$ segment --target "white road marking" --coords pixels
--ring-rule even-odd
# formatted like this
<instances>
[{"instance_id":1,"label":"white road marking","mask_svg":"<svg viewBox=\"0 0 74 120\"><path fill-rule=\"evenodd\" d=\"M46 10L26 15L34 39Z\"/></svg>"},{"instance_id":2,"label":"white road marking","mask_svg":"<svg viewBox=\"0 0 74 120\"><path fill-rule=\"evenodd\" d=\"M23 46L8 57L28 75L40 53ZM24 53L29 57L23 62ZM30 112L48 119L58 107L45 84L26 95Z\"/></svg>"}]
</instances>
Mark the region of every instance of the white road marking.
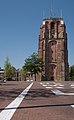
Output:
<instances>
[{"instance_id":1,"label":"white road marking","mask_svg":"<svg viewBox=\"0 0 74 120\"><path fill-rule=\"evenodd\" d=\"M49 88L53 88L51 87L45 87L48 89Z\"/></svg>"},{"instance_id":2,"label":"white road marking","mask_svg":"<svg viewBox=\"0 0 74 120\"><path fill-rule=\"evenodd\" d=\"M55 88L64 88L59 86L57 87Z\"/></svg>"},{"instance_id":3,"label":"white road marking","mask_svg":"<svg viewBox=\"0 0 74 120\"><path fill-rule=\"evenodd\" d=\"M64 93L64 95L74 95L74 93Z\"/></svg>"},{"instance_id":4,"label":"white road marking","mask_svg":"<svg viewBox=\"0 0 74 120\"><path fill-rule=\"evenodd\" d=\"M32 79L31 81L33 81Z\"/></svg>"},{"instance_id":5,"label":"white road marking","mask_svg":"<svg viewBox=\"0 0 74 120\"><path fill-rule=\"evenodd\" d=\"M12 102L1 112L0 113L0 120L10 120L18 107L21 103L24 98L27 94L30 88L32 87L33 83L31 83L18 97L16 97L16 99Z\"/></svg>"},{"instance_id":6,"label":"white road marking","mask_svg":"<svg viewBox=\"0 0 74 120\"><path fill-rule=\"evenodd\" d=\"M47 83L45 84L49 84L51 83Z\"/></svg>"},{"instance_id":7,"label":"white road marking","mask_svg":"<svg viewBox=\"0 0 74 120\"><path fill-rule=\"evenodd\" d=\"M74 93L64 93L59 90L55 89L57 90L51 90L54 94L59 95L74 95ZM73 108L74 108L74 105L69 105Z\"/></svg>"},{"instance_id":8,"label":"white road marking","mask_svg":"<svg viewBox=\"0 0 74 120\"><path fill-rule=\"evenodd\" d=\"M72 105L70 106L74 108L74 105Z\"/></svg>"},{"instance_id":9,"label":"white road marking","mask_svg":"<svg viewBox=\"0 0 74 120\"><path fill-rule=\"evenodd\" d=\"M29 81L28 79L27 81Z\"/></svg>"},{"instance_id":10,"label":"white road marking","mask_svg":"<svg viewBox=\"0 0 74 120\"><path fill-rule=\"evenodd\" d=\"M42 85L44 83L39 83Z\"/></svg>"},{"instance_id":11,"label":"white road marking","mask_svg":"<svg viewBox=\"0 0 74 120\"><path fill-rule=\"evenodd\" d=\"M74 88L74 87L70 87L73 88Z\"/></svg>"},{"instance_id":12,"label":"white road marking","mask_svg":"<svg viewBox=\"0 0 74 120\"><path fill-rule=\"evenodd\" d=\"M57 90L51 90L54 94L59 95L64 95L64 93L59 90L55 89Z\"/></svg>"},{"instance_id":13,"label":"white road marking","mask_svg":"<svg viewBox=\"0 0 74 120\"><path fill-rule=\"evenodd\" d=\"M47 86L52 86L53 87L58 86L56 84L52 85L51 84Z\"/></svg>"},{"instance_id":14,"label":"white road marking","mask_svg":"<svg viewBox=\"0 0 74 120\"><path fill-rule=\"evenodd\" d=\"M39 83L44 86L48 86L57 87L55 86L59 87L63 87L64 85L60 83L51 82L48 82L44 83Z\"/></svg>"},{"instance_id":15,"label":"white road marking","mask_svg":"<svg viewBox=\"0 0 74 120\"><path fill-rule=\"evenodd\" d=\"M74 86L74 84L71 84L71 86Z\"/></svg>"},{"instance_id":16,"label":"white road marking","mask_svg":"<svg viewBox=\"0 0 74 120\"><path fill-rule=\"evenodd\" d=\"M48 85L44 85L42 86L46 86Z\"/></svg>"},{"instance_id":17,"label":"white road marking","mask_svg":"<svg viewBox=\"0 0 74 120\"><path fill-rule=\"evenodd\" d=\"M65 85L61 84L62 83L56 83L55 82L56 86L61 86L61 87Z\"/></svg>"},{"instance_id":18,"label":"white road marking","mask_svg":"<svg viewBox=\"0 0 74 120\"><path fill-rule=\"evenodd\" d=\"M69 85L72 87L70 88L74 88L74 84Z\"/></svg>"},{"instance_id":19,"label":"white road marking","mask_svg":"<svg viewBox=\"0 0 74 120\"><path fill-rule=\"evenodd\" d=\"M56 89L57 90L51 90L54 94L59 95L74 95L74 93L65 93L61 91Z\"/></svg>"},{"instance_id":20,"label":"white road marking","mask_svg":"<svg viewBox=\"0 0 74 120\"><path fill-rule=\"evenodd\" d=\"M59 86L61 86L61 87L65 85L60 84Z\"/></svg>"}]
</instances>

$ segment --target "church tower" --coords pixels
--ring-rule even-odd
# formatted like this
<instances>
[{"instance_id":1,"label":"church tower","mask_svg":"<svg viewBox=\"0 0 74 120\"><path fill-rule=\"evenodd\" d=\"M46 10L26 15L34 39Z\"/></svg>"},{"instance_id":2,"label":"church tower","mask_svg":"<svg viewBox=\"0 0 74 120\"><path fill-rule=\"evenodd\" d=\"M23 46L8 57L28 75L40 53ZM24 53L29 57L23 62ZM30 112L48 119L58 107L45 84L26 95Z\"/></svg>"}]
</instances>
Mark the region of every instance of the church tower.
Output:
<instances>
[{"instance_id":1,"label":"church tower","mask_svg":"<svg viewBox=\"0 0 74 120\"><path fill-rule=\"evenodd\" d=\"M67 43L67 39L66 26L63 19L61 18L48 18L43 20L41 25L40 26L39 44L38 52L38 56L40 59L41 57L44 62L44 70L42 74L41 75L41 79L43 80L47 80L51 81L49 80L58 81L63 81L68 80L68 56Z\"/></svg>"}]
</instances>

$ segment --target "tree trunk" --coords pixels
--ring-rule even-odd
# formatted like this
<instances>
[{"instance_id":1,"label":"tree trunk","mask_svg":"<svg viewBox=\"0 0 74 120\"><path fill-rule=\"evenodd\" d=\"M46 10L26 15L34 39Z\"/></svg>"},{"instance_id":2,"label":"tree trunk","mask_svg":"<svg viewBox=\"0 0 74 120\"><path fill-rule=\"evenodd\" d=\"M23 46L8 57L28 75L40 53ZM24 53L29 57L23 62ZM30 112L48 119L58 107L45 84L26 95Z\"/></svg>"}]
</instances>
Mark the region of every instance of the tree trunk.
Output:
<instances>
[{"instance_id":1,"label":"tree trunk","mask_svg":"<svg viewBox=\"0 0 74 120\"><path fill-rule=\"evenodd\" d=\"M35 75L35 82L36 80L36 73Z\"/></svg>"}]
</instances>

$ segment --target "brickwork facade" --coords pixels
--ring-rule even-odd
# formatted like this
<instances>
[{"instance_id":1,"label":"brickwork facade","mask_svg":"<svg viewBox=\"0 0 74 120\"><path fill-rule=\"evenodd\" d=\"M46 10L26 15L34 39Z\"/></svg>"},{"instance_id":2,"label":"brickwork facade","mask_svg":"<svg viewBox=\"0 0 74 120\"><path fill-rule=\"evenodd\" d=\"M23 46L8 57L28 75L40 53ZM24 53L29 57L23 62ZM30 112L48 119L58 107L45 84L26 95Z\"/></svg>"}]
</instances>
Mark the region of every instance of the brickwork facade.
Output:
<instances>
[{"instance_id":1,"label":"brickwork facade","mask_svg":"<svg viewBox=\"0 0 74 120\"><path fill-rule=\"evenodd\" d=\"M39 43L38 53L38 57L43 59L44 63L44 71L41 75L41 79L44 80L50 80L59 81L63 81L68 79L68 57L67 42L67 38L66 27L64 22L62 18L47 18L49 19L44 19L40 27Z\"/></svg>"}]
</instances>

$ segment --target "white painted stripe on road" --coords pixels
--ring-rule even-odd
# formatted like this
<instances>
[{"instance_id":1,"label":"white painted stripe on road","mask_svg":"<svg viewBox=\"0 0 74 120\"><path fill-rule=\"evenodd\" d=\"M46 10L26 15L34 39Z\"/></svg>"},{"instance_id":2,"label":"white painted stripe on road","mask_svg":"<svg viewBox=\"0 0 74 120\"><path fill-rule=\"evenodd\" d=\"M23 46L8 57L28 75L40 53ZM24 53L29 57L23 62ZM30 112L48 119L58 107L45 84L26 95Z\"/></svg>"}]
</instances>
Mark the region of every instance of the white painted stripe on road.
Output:
<instances>
[{"instance_id":1,"label":"white painted stripe on road","mask_svg":"<svg viewBox=\"0 0 74 120\"><path fill-rule=\"evenodd\" d=\"M54 94L59 95L64 95L64 93L59 90L55 89L57 90L51 90Z\"/></svg>"},{"instance_id":2,"label":"white painted stripe on road","mask_svg":"<svg viewBox=\"0 0 74 120\"><path fill-rule=\"evenodd\" d=\"M74 84L71 84L71 86L74 86Z\"/></svg>"},{"instance_id":3,"label":"white painted stripe on road","mask_svg":"<svg viewBox=\"0 0 74 120\"><path fill-rule=\"evenodd\" d=\"M74 88L74 87L70 87L73 88Z\"/></svg>"},{"instance_id":4,"label":"white painted stripe on road","mask_svg":"<svg viewBox=\"0 0 74 120\"><path fill-rule=\"evenodd\" d=\"M74 93L64 93L59 90L51 90L54 94L59 95L74 95ZM74 105L69 105L73 108L74 108Z\"/></svg>"},{"instance_id":5,"label":"white painted stripe on road","mask_svg":"<svg viewBox=\"0 0 74 120\"><path fill-rule=\"evenodd\" d=\"M43 85L43 83L39 83L42 85Z\"/></svg>"},{"instance_id":6,"label":"white painted stripe on road","mask_svg":"<svg viewBox=\"0 0 74 120\"><path fill-rule=\"evenodd\" d=\"M42 85L46 87L48 85Z\"/></svg>"},{"instance_id":7,"label":"white painted stripe on road","mask_svg":"<svg viewBox=\"0 0 74 120\"><path fill-rule=\"evenodd\" d=\"M64 95L70 95L68 96L73 95L74 95L74 93L64 93Z\"/></svg>"},{"instance_id":8,"label":"white painted stripe on road","mask_svg":"<svg viewBox=\"0 0 74 120\"><path fill-rule=\"evenodd\" d=\"M60 84L59 86L61 86L61 87L65 85Z\"/></svg>"},{"instance_id":9,"label":"white painted stripe on road","mask_svg":"<svg viewBox=\"0 0 74 120\"><path fill-rule=\"evenodd\" d=\"M46 87L48 89L53 87Z\"/></svg>"},{"instance_id":10,"label":"white painted stripe on road","mask_svg":"<svg viewBox=\"0 0 74 120\"><path fill-rule=\"evenodd\" d=\"M27 94L30 88L32 87L33 83L31 83L18 97L5 108L0 114L0 120L10 120L15 112L16 110L19 106L24 98Z\"/></svg>"},{"instance_id":11,"label":"white painted stripe on road","mask_svg":"<svg viewBox=\"0 0 74 120\"><path fill-rule=\"evenodd\" d=\"M65 93L61 91L56 89L57 90L51 90L54 94L59 95L74 95L74 93Z\"/></svg>"},{"instance_id":12,"label":"white painted stripe on road","mask_svg":"<svg viewBox=\"0 0 74 120\"><path fill-rule=\"evenodd\" d=\"M45 84L49 84L51 83L47 83Z\"/></svg>"},{"instance_id":13,"label":"white painted stripe on road","mask_svg":"<svg viewBox=\"0 0 74 120\"><path fill-rule=\"evenodd\" d=\"M64 88L59 86L57 87L55 88Z\"/></svg>"},{"instance_id":14,"label":"white painted stripe on road","mask_svg":"<svg viewBox=\"0 0 74 120\"><path fill-rule=\"evenodd\" d=\"M74 105L72 105L70 106L74 108Z\"/></svg>"},{"instance_id":15,"label":"white painted stripe on road","mask_svg":"<svg viewBox=\"0 0 74 120\"><path fill-rule=\"evenodd\" d=\"M47 86L52 86L53 87L58 86L56 84L52 85L50 84Z\"/></svg>"}]
</instances>

